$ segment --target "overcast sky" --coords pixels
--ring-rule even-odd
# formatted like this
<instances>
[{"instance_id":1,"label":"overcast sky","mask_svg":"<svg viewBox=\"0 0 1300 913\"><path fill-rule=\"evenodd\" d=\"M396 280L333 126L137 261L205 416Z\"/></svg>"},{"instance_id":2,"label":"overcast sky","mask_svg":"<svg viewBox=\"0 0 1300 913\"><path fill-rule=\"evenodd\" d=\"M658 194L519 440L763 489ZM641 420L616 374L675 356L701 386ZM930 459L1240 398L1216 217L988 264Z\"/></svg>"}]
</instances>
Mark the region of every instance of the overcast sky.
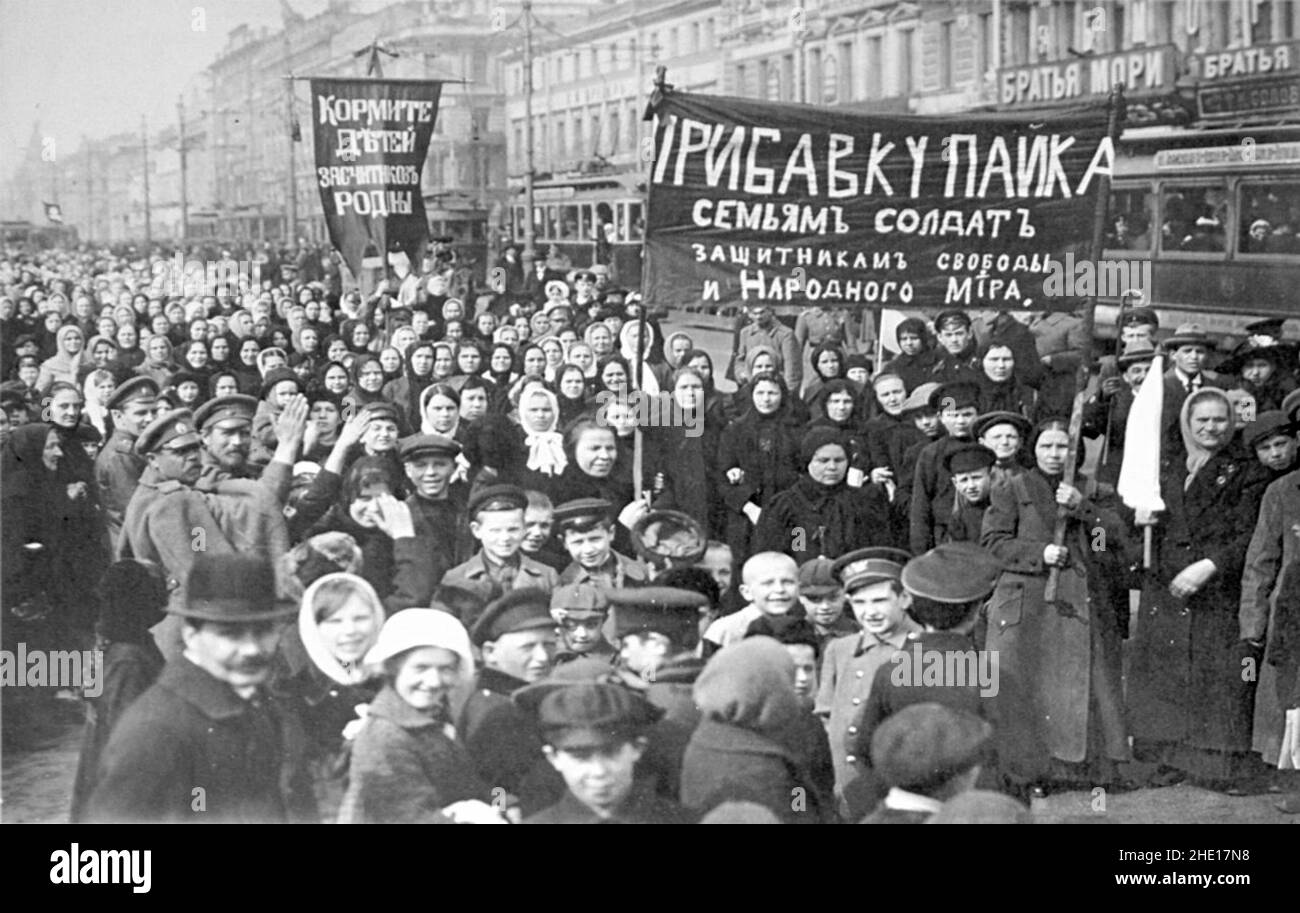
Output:
<instances>
[{"instance_id":1,"label":"overcast sky","mask_svg":"<svg viewBox=\"0 0 1300 913\"><path fill-rule=\"evenodd\" d=\"M148 115L151 125L175 121L177 97L187 81L211 63L225 45L228 33L241 23L278 29L282 21L280 0L0 0L0 181L10 175L26 146L35 122L39 122L42 135L56 138L56 148L79 149L83 133L94 139L125 129L138 129L141 116ZM294 9L308 18L324 9L326 0L289 0ZM201 9L203 30L192 28Z\"/></svg>"}]
</instances>

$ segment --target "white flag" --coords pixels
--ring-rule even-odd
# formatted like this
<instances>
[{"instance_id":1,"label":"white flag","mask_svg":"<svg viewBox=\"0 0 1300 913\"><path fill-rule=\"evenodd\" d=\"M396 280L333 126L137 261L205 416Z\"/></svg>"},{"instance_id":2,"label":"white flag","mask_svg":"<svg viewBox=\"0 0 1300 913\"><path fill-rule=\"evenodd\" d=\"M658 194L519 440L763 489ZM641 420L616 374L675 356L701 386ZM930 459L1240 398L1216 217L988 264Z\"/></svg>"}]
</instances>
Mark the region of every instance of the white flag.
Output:
<instances>
[{"instance_id":1,"label":"white flag","mask_svg":"<svg viewBox=\"0 0 1300 913\"><path fill-rule=\"evenodd\" d=\"M1127 506L1136 510L1158 511L1166 509L1160 491L1161 440L1163 423L1164 380L1163 375L1163 357L1157 355L1136 395L1126 424L1123 457L1117 488L1120 497Z\"/></svg>"}]
</instances>

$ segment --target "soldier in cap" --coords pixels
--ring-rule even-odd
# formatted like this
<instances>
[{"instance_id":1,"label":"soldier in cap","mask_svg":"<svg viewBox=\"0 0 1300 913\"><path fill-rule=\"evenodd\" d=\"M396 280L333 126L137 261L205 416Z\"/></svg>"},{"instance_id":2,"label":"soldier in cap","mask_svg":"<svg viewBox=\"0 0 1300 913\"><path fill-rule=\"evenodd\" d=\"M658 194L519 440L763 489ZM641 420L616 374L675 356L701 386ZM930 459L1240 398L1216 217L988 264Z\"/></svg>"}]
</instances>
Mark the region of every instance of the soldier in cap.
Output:
<instances>
[{"instance_id":1,"label":"soldier in cap","mask_svg":"<svg viewBox=\"0 0 1300 913\"><path fill-rule=\"evenodd\" d=\"M910 556L901 550L889 548L867 548L848 553L835 561L832 570L840 577L861 632L831 640L823 658L815 712L826 721L835 771L835 793L841 812L847 809L845 794L852 784L866 769L866 759L857 749L858 719L870 693L876 670L887 664L892 656L904 647L921 628L908 614L911 599L901 584L902 568Z\"/></svg>"},{"instance_id":2,"label":"soldier in cap","mask_svg":"<svg viewBox=\"0 0 1300 913\"><path fill-rule=\"evenodd\" d=\"M306 759L306 738L297 719L266 690L283 622L297 612L293 606L276 604L274 575L270 563L243 555L198 553L186 583L184 599L169 609L182 621L183 652L168 662L157 681L132 704L115 728L102 754L99 779L88 801L86 820L105 822L217 822L232 823L313 822L318 820ZM191 456L197 467L197 449Z\"/></svg>"},{"instance_id":3,"label":"soldier in cap","mask_svg":"<svg viewBox=\"0 0 1300 913\"><path fill-rule=\"evenodd\" d=\"M979 776L994 734L989 723L969 713L933 703L923 703L907 707L888 719L875 731L869 747L873 768L878 771L889 791L876 810L860 820L864 824L900 824L923 823L939 812L945 801L973 788Z\"/></svg>"},{"instance_id":4,"label":"soldier in cap","mask_svg":"<svg viewBox=\"0 0 1300 913\"><path fill-rule=\"evenodd\" d=\"M482 780L491 787L504 789L511 796L517 797L525 815L553 802L559 796L558 779L545 763L535 723L509 700L512 692L545 678L553 669L557 642L556 625L550 611L550 593L539 588L515 589L489 604L470 630L471 641L480 651L483 661L464 704L456 714L457 728Z\"/></svg>"},{"instance_id":5,"label":"soldier in cap","mask_svg":"<svg viewBox=\"0 0 1300 913\"><path fill-rule=\"evenodd\" d=\"M557 624L559 635L559 648L554 659L557 665L585 657L599 659L612 663L616 655L615 649L604 636L603 630L609 614L609 601L605 591L591 582L559 585L551 594L551 614Z\"/></svg>"},{"instance_id":6,"label":"soldier in cap","mask_svg":"<svg viewBox=\"0 0 1300 913\"><path fill-rule=\"evenodd\" d=\"M471 591L490 601L513 589L524 588L540 588L550 593L559 582L559 576L553 569L524 555L521 550L527 497L523 490L514 485L497 485L484 488L474 495L468 506L471 534L482 545L474 556L446 573L441 582Z\"/></svg>"},{"instance_id":7,"label":"soldier in cap","mask_svg":"<svg viewBox=\"0 0 1300 913\"><path fill-rule=\"evenodd\" d=\"M138 375L115 388L105 404L113 420L113 432L95 461L95 479L103 506L110 543L115 545L120 535L126 509L147 465L147 460L134 450L135 440L154 418L160 386L151 378Z\"/></svg>"},{"instance_id":8,"label":"soldier in cap","mask_svg":"<svg viewBox=\"0 0 1300 913\"><path fill-rule=\"evenodd\" d=\"M663 713L635 692L617 683L582 682L540 689L536 685L516 693L516 700L526 706L534 706L547 761L563 778L566 788L558 802L525 819L524 824L595 824L600 823L663 824L690 823L694 818L677 804L653 794L649 784L637 777L638 764L646 754L651 728Z\"/></svg>"},{"instance_id":9,"label":"soldier in cap","mask_svg":"<svg viewBox=\"0 0 1300 913\"><path fill-rule=\"evenodd\" d=\"M203 472L195 487L208 492L220 491L222 484L235 480L256 480L266 496L284 505L292 483L293 467L298 458L307 426L309 408L305 396L295 396L274 420L276 444L271 460L260 471L249 462L253 420L258 403L252 397L239 394L211 399L194 412L194 421L203 441ZM234 486L242 490L248 486Z\"/></svg>"},{"instance_id":10,"label":"soldier in cap","mask_svg":"<svg viewBox=\"0 0 1300 913\"><path fill-rule=\"evenodd\" d=\"M950 509L954 491L950 475L943 467L945 457L954 448L973 439L973 424L978 415L979 386L970 382L944 383L931 394L930 405L937 410L947 434L921 447L916 459L914 476L910 492L909 521L909 543L913 553L922 553L936 544L935 518Z\"/></svg>"},{"instance_id":11,"label":"soldier in cap","mask_svg":"<svg viewBox=\"0 0 1300 913\"><path fill-rule=\"evenodd\" d=\"M612 503L598 498L583 498L564 503L554 509L554 522L558 529L558 535L572 561L560 576L561 584L591 583L608 588L619 588L647 583L650 575L644 565L621 554L613 549L615 530Z\"/></svg>"}]
</instances>

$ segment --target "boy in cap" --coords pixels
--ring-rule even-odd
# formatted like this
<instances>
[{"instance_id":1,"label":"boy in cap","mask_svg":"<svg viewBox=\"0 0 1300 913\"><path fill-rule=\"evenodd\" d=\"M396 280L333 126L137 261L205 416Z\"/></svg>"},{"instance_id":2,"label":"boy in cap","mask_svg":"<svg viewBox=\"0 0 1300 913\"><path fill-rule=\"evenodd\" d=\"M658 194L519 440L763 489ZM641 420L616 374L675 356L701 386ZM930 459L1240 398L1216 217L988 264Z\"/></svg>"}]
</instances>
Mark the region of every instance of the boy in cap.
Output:
<instances>
[{"instance_id":1,"label":"boy in cap","mask_svg":"<svg viewBox=\"0 0 1300 913\"><path fill-rule=\"evenodd\" d=\"M110 543L116 543L119 538L127 506L147 466L147 460L134 450L135 440L154 419L160 387L151 377L138 376L119 385L110 395L105 405L113 421L113 432L95 460L95 478L104 512Z\"/></svg>"},{"instance_id":2,"label":"boy in cap","mask_svg":"<svg viewBox=\"0 0 1300 913\"><path fill-rule=\"evenodd\" d=\"M474 548L467 521L467 493L463 482L450 482L456 470L456 458L461 452L461 445L453 439L439 434L416 434L400 441L398 452L411 492L405 500L411 511L416 536L433 545L431 578L435 584L452 568L468 559Z\"/></svg>"},{"instance_id":3,"label":"boy in cap","mask_svg":"<svg viewBox=\"0 0 1300 913\"><path fill-rule=\"evenodd\" d=\"M834 562L823 555L801 564L798 571L799 599L810 627L816 636L819 658L828 642L838 637L859 633L860 629L856 621L845 613L846 603L842 582L833 570Z\"/></svg>"},{"instance_id":4,"label":"boy in cap","mask_svg":"<svg viewBox=\"0 0 1300 913\"><path fill-rule=\"evenodd\" d=\"M873 735L886 719L908 706L926 703L941 704L986 719L983 698L997 692L997 655L977 649L983 639L970 636L977 623L980 606L996 585L1001 566L989 553L971 542L943 544L907 563L899 579L910 598L909 614L924 627L885 665L877 669L855 733L862 756L868 754ZM884 793L871 794L881 781L874 775L858 778L848 797L854 820L869 811ZM950 669L958 680L946 678Z\"/></svg>"},{"instance_id":5,"label":"boy in cap","mask_svg":"<svg viewBox=\"0 0 1300 913\"><path fill-rule=\"evenodd\" d=\"M560 584L590 583L609 588L620 588L648 583L649 575L644 565L613 550L615 527L612 516L613 504L599 498L585 498L567 502L555 508L554 521L571 562L560 576Z\"/></svg>"},{"instance_id":6,"label":"boy in cap","mask_svg":"<svg viewBox=\"0 0 1300 913\"><path fill-rule=\"evenodd\" d=\"M104 822L172 822L267 823L293 821L319 823L306 760L306 737L298 719L265 690L282 624L298 611L296 606L276 604L274 574L270 563L243 555L198 553L181 602L168 609L182 621L183 653L168 662L157 681L129 707L112 733L101 757L100 777L88 801L86 820Z\"/></svg>"},{"instance_id":7,"label":"boy in cap","mask_svg":"<svg viewBox=\"0 0 1300 913\"><path fill-rule=\"evenodd\" d=\"M546 760L563 779L566 789L558 802L525 819L524 824L595 824L604 823L653 824L691 823L692 817L677 804L656 796L645 782L636 780L636 766L647 751L649 730L663 712L629 689L617 684L590 682L541 689L523 689L515 698L526 707L535 707Z\"/></svg>"},{"instance_id":8,"label":"boy in cap","mask_svg":"<svg viewBox=\"0 0 1300 913\"><path fill-rule=\"evenodd\" d=\"M746 606L733 614L724 616L713 623L704 634L704 653L706 658L714 652L743 638L750 625L764 615L780 615L799 610L798 565L790 556L777 552L768 551L758 553L748 559L742 569L741 596L749 602Z\"/></svg>"},{"instance_id":9,"label":"boy in cap","mask_svg":"<svg viewBox=\"0 0 1300 913\"><path fill-rule=\"evenodd\" d=\"M553 802L559 793L555 775L544 764L536 724L509 699L512 692L545 678L553 668L556 649L555 622L550 612L550 594L538 588L514 589L490 603L469 631L472 644L480 650L482 661L471 690L456 716L456 728L483 782L518 798L525 815Z\"/></svg>"},{"instance_id":10,"label":"boy in cap","mask_svg":"<svg viewBox=\"0 0 1300 913\"><path fill-rule=\"evenodd\" d=\"M969 542L978 544L981 535L983 516L988 504L993 479L992 475L997 456L992 450L981 444L970 442L951 450L945 457L943 466L951 477L955 492L951 512L936 518L936 536L941 542Z\"/></svg>"},{"instance_id":11,"label":"boy in cap","mask_svg":"<svg viewBox=\"0 0 1300 913\"><path fill-rule=\"evenodd\" d=\"M1244 434L1244 444L1255 454L1271 482L1297 469L1297 455L1296 425L1283 412L1274 410L1261 413L1253 424L1248 427Z\"/></svg>"},{"instance_id":12,"label":"boy in cap","mask_svg":"<svg viewBox=\"0 0 1300 913\"><path fill-rule=\"evenodd\" d=\"M471 499L468 509L471 535L480 543L480 550L467 561L451 569L443 576L442 583L471 591L490 601L511 590L521 588L540 588L549 593L559 584L559 577L553 569L522 554L521 547L524 531L524 515L528 500L522 489L512 485L498 485L484 488Z\"/></svg>"},{"instance_id":13,"label":"boy in cap","mask_svg":"<svg viewBox=\"0 0 1300 913\"><path fill-rule=\"evenodd\" d=\"M871 761L889 790L875 811L860 820L864 824L905 824L924 823L939 812L945 801L972 789L979 776L992 736L990 724L968 713L933 703L923 703L908 707L886 720L874 734L870 744Z\"/></svg>"},{"instance_id":14,"label":"boy in cap","mask_svg":"<svg viewBox=\"0 0 1300 913\"><path fill-rule=\"evenodd\" d=\"M971 383L945 383L931 394L930 403L937 410L947 435L923 446L917 455L915 472L910 494L909 519L909 543L913 553L923 553L936 543L935 520L950 508L954 491L950 475L944 468L944 459L951 450L973 439L973 425L978 413L979 386Z\"/></svg>"},{"instance_id":15,"label":"boy in cap","mask_svg":"<svg viewBox=\"0 0 1300 913\"><path fill-rule=\"evenodd\" d=\"M858 719L869 696L875 673L921 629L907 612L912 600L901 584L903 565L910 558L905 551L888 548L868 548L849 553L834 561L833 570L840 576L854 614L863 631L832 640L825 650L815 711L826 723L835 771L835 792L841 809L847 809L844 798L853 781L864 773L867 766L857 747Z\"/></svg>"},{"instance_id":16,"label":"boy in cap","mask_svg":"<svg viewBox=\"0 0 1300 913\"><path fill-rule=\"evenodd\" d=\"M604 591L590 582L559 585L551 594L551 614L557 624L559 633L559 647L554 660L557 665L585 657L612 663L616 655L614 648L605 638L603 630L609 611L609 601Z\"/></svg>"},{"instance_id":17,"label":"boy in cap","mask_svg":"<svg viewBox=\"0 0 1300 913\"><path fill-rule=\"evenodd\" d=\"M931 380L944 384L962 381L978 383L983 371L976 353L977 345L971 318L964 310L944 310L936 316L934 323L938 344L937 357L930 373Z\"/></svg>"}]
</instances>

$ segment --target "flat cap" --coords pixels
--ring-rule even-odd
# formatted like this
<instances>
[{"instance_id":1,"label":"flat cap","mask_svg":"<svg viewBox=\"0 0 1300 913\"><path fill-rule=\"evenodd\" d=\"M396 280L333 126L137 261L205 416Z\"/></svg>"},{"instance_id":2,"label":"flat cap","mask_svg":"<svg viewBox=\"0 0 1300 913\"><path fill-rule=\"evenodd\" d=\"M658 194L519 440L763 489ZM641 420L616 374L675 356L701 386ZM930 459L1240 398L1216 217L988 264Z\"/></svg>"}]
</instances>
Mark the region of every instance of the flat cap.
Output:
<instances>
[{"instance_id":1,"label":"flat cap","mask_svg":"<svg viewBox=\"0 0 1300 913\"><path fill-rule=\"evenodd\" d=\"M1001 565L988 551L971 542L956 542L943 544L907 562L900 577L903 586L909 593L936 602L951 604L962 604L985 598L992 592L1002 569Z\"/></svg>"},{"instance_id":2,"label":"flat cap","mask_svg":"<svg viewBox=\"0 0 1300 913\"><path fill-rule=\"evenodd\" d=\"M950 409L960 409L977 406L980 391L977 385L969 381L954 381L942 384L930 394L929 401L930 406L937 410Z\"/></svg>"},{"instance_id":3,"label":"flat cap","mask_svg":"<svg viewBox=\"0 0 1300 913\"><path fill-rule=\"evenodd\" d=\"M684 512L663 509L649 510L635 523L630 532L630 537L636 553L645 561L659 568L669 565L691 565L701 561L708 546L708 535L697 520Z\"/></svg>"},{"instance_id":4,"label":"flat cap","mask_svg":"<svg viewBox=\"0 0 1300 913\"><path fill-rule=\"evenodd\" d=\"M232 394L210 400L198 408L194 414L195 426L201 430L210 424L233 419L251 422L256 412L258 401L253 397L241 394Z\"/></svg>"},{"instance_id":5,"label":"flat cap","mask_svg":"<svg viewBox=\"0 0 1300 913\"><path fill-rule=\"evenodd\" d=\"M279 367L273 369L266 374L260 389L260 398L264 398L280 383L287 381L293 382L301 392L304 386L302 380L295 371L287 367Z\"/></svg>"},{"instance_id":6,"label":"flat cap","mask_svg":"<svg viewBox=\"0 0 1300 913\"><path fill-rule=\"evenodd\" d=\"M872 547L855 550L835 559L831 569L841 580L846 590L852 590L880 580L900 580L903 567L911 557L909 553L901 549L886 547Z\"/></svg>"},{"instance_id":7,"label":"flat cap","mask_svg":"<svg viewBox=\"0 0 1300 913\"><path fill-rule=\"evenodd\" d=\"M483 488L468 503L468 514L472 520L480 511L526 510L528 502L527 495L523 489L513 485L496 485Z\"/></svg>"},{"instance_id":8,"label":"flat cap","mask_svg":"<svg viewBox=\"0 0 1300 913\"><path fill-rule=\"evenodd\" d=\"M427 455L441 456L453 458L460 454L462 449L460 444L452 438L436 433L412 435L402 439L399 444L398 450L400 459L404 461Z\"/></svg>"},{"instance_id":9,"label":"flat cap","mask_svg":"<svg viewBox=\"0 0 1300 913\"><path fill-rule=\"evenodd\" d=\"M545 590L538 588L522 588L513 590L490 603L475 622L470 634L472 643L477 646L494 641L505 634L523 631L555 628L555 622L550 613L550 594Z\"/></svg>"},{"instance_id":10,"label":"flat cap","mask_svg":"<svg viewBox=\"0 0 1300 913\"><path fill-rule=\"evenodd\" d=\"M623 685L595 683L578 683L553 691L542 699L538 707L538 721L543 741L560 750L600 748L636 738L663 715L663 711Z\"/></svg>"},{"instance_id":11,"label":"flat cap","mask_svg":"<svg viewBox=\"0 0 1300 913\"><path fill-rule=\"evenodd\" d=\"M386 419L394 422L398 422L398 413L396 407L391 403L384 401L377 401L362 406L360 411L366 415L368 421Z\"/></svg>"},{"instance_id":12,"label":"flat cap","mask_svg":"<svg viewBox=\"0 0 1300 913\"><path fill-rule=\"evenodd\" d=\"M544 679L531 683L512 692L511 699L520 709L535 715L543 699L553 692L578 684L607 684L629 687L616 668L606 659L600 659L584 656L556 666Z\"/></svg>"},{"instance_id":13,"label":"flat cap","mask_svg":"<svg viewBox=\"0 0 1300 913\"><path fill-rule=\"evenodd\" d=\"M109 409L121 409L128 403L133 401L156 402L160 392L159 384L153 378L146 376L136 376L118 385L112 392L105 403L105 407Z\"/></svg>"},{"instance_id":14,"label":"flat cap","mask_svg":"<svg viewBox=\"0 0 1300 913\"><path fill-rule=\"evenodd\" d=\"M1024 415L1009 411L994 411L977 416L972 427L973 436L977 439L981 436L990 428L1000 424L1010 424L1014 426L1023 438L1028 436L1032 430L1032 424Z\"/></svg>"},{"instance_id":15,"label":"flat cap","mask_svg":"<svg viewBox=\"0 0 1300 913\"><path fill-rule=\"evenodd\" d=\"M551 592L550 605L553 614L562 613L566 616L578 618L586 618L606 615L609 609L610 602L606 591L590 583L583 582L558 586Z\"/></svg>"},{"instance_id":16,"label":"flat cap","mask_svg":"<svg viewBox=\"0 0 1300 913\"><path fill-rule=\"evenodd\" d=\"M561 529L571 525L589 525L601 522L612 522L613 505L609 501L598 498L581 498L565 502L555 507L552 521Z\"/></svg>"},{"instance_id":17,"label":"flat cap","mask_svg":"<svg viewBox=\"0 0 1300 913\"><path fill-rule=\"evenodd\" d=\"M658 586L610 590L608 594L614 616L614 636L619 638L632 634L640 634L650 632L662 634L682 648L693 646L698 641L700 609L708 605L708 598L701 593L691 590Z\"/></svg>"},{"instance_id":18,"label":"flat cap","mask_svg":"<svg viewBox=\"0 0 1300 913\"><path fill-rule=\"evenodd\" d=\"M970 472L993 466L997 462L997 457L993 450L979 443L969 442L956 445L944 455L943 462L944 467L950 475Z\"/></svg>"},{"instance_id":19,"label":"flat cap","mask_svg":"<svg viewBox=\"0 0 1300 913\"><path fill-rule=\"evenodd\" d=\"M1244 435L1244 441L1249 447L1254 448L1264 443L1269 439L1277 435L1295 436L1296 425L1286 414L1279 410L1270 410L1259 414L1256 418L1255 422L1248 427Z\"/></svg>"},{"instance_id":20,"label":"flat cap","mask_svg":"<svg viewBox=\"0 0 1300 913\"><path fill-rule=\"evenodd\" d=\"M166 412L154 419L136 439L135 451L142 456L160 449L174 450L193 445L201 445L201 440L196 430L192 413L187 409L179 409Z\"/></svg>"},{"instance_id":21,"label":"flat cap","mask_svg":"<svg viewBox=\"0 0 1300 913\"><path fill-rule=\"evenodd\" d=\"M970 713L934 703L923 703L907 707L888 717L874 732L871 739L870 754L872 765L887 785L913 791L932 788L982 762L992 735L992 725Z\"/></svg>"},{"instance_id":22,"label":"flat cap","mask_svg":"<svg viewBox=\"0 0 1300 913\"><path fill-rule=\"evenodd\" d=\"M809 596L827 595L843 590L843 584L834 569L836 563L824 556L819 556L805 562L799 567L797 577L800 595Z\"/></svg>"}]
</instances>

